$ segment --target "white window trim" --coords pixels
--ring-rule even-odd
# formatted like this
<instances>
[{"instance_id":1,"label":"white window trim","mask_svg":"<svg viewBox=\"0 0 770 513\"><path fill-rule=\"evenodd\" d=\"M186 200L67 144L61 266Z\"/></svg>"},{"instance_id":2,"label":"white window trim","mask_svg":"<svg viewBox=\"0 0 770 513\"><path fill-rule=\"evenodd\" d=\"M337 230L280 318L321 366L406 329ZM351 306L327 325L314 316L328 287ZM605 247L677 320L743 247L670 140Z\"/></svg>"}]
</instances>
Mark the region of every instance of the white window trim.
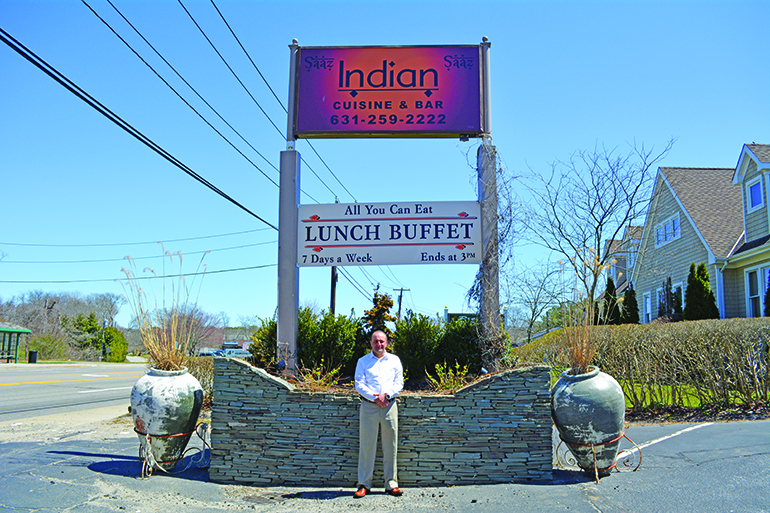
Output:
<instances>
[{"instance_id":1,"label":"white window trim","mask_svg":"<svg viewBox=\"0 0 770 513\"><path fill-rule=\"evenodd\" d=\"M643 293L643 295L642 323L646 324L647 323L653 321L652 313L651 292ZM646 318L649 314L649 320ZM647 310L649 306L649 311Z\"/></svg>"},{"instance_id":2,"label":"white window trim","mask_svg":"<svg viewBox=\"0 0 770 513\"><path fill-rule=\"evenodd\" d=\"M764 191L764 185L760 175L753 180L746 183L747 213L752 213L760 209L765 206ZM760 203L755 206L751 206L751 187L759 183L760 189Z\"/></svg>"},{"instance_id":3,"label":"white window trim","mask_svg":"<svg viewBox=\"0 0 770 513\"><path fill-rule=\"evenodd\" d=\"M767 285L767 280L768 266L756 266L754 267L745 269L744 274L745 297L746 313L747 318L751 318L751 300L750 291L749 274L753 272L757 272L758 286L759 310L759 316L761 317L764 312L764 302Z\"/></svg>"},{"instance_id":4,"label":"white window trim","mask_svg":"<svg viewBox=\"0 0 770 513\"><path fill-rule=\"evenodd\" d=\"M653 235L655 242L655 247L658 248L666 245L681 237L681 232L682 228L681 223L681 219L679 213L678 213L665 219L656 225L654 226ZM664 241L660 242L657 237L658 229L662 227L665 235L665 225L674 220L674 219L678 219L678 229L674 235L669 239L665 239Z\"/></svg>"}]
</instances>

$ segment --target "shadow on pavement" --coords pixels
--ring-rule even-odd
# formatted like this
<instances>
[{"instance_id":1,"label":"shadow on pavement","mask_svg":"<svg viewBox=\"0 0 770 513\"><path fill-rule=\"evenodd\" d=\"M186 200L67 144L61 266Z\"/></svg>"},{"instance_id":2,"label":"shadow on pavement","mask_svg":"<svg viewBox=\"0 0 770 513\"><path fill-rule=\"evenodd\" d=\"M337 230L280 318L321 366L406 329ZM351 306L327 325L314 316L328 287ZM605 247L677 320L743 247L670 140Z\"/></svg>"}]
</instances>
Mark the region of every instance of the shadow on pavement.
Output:
<instances>
[{"instance_id":1,"label":"shadow on pavement","mask_svg":"<svg viewBox=\"0 0 770 513\"><path fill-rule=\"evenodd\" d=\"M138 456L129 456L117 454L94 453L77 451L48 451L48 454L53 454L97 459L101 460L85 465L88 469L94 472L115 476L141 478L142 462ZM157 469L152 474L179 478L191 481L209 482L208 468L197 468L195 464L197 460L193 454L185 458L177 464L175 470L167 472Z\"/></svg>"}]
</instances>

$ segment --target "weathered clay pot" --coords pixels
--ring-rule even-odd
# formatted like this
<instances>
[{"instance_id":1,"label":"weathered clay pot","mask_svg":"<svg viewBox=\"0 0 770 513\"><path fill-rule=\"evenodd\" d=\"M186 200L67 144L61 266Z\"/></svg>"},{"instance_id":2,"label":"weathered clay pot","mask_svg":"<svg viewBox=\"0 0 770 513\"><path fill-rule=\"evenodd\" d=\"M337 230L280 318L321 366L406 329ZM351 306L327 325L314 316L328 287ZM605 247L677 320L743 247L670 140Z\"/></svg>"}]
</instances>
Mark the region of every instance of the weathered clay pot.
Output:
<instances>
[{"instance_id":1,"label":"weathered clay pot","mask_svg":"<svg viewBox=\"0 0 770 513\"><path fill-rule=\"evenodd\" d=\"M624 394L618 382L611 376L602 372L596 367L591 367L588 373L577 375L570 375L568 370L562 373L562 377L551 390L551 409L552 417L562 440L566 443L576 460L579 467L592 475L597 471L600 477L607 476L615 465L619 444L624 432L625 408Z\"/></svg>"},{"instance_id":2,"label":"weathered clay pot","mask_svg":"<svg viewBox=\"0 0 770 513\"><path fill-rule=\"evenodd\" d=\"M182 457L188 442L196 426L203 400L203 390L197 379L188 372L187 367L179 371L164 371L153 368L135 383L131 395L131 403L134 428L142 446L142 454L147 455L149 460L166 471L171 470Z\"/></svg>"}]
</instances>

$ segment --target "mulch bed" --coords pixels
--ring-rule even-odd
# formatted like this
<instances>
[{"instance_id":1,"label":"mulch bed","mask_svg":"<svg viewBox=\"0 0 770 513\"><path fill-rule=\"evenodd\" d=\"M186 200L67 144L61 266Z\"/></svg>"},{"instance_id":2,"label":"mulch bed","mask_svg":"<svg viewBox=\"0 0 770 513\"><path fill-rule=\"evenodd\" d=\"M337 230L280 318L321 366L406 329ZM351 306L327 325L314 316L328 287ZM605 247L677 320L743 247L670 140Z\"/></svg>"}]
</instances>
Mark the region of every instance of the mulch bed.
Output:
<instances>
[{"instance_id":1,"label":"mulch bed","mask_svg":"<svg viewBox=\"0 0 770 513\"><path fill-rule=\"evenodd\" d=\"M674 406L666 406L655 409L643 411L635 411L627 408L625 420L633 424L654 423L669 423L723 421L761 420L770 418L770 406L761 403L757 403L752 405L724 407L713 406L702 408Z\"/></svg>"}]
</instances>

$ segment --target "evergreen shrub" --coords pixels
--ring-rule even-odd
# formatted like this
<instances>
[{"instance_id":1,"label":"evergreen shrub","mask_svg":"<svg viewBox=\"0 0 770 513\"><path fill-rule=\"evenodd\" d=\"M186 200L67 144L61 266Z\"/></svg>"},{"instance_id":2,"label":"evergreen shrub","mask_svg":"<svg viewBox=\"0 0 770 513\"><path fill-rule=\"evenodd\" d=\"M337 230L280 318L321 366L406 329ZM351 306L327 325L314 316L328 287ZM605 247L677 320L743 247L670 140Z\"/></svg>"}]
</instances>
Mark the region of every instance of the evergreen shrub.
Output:
<instances>
[{"instance_id":1,"label":"evergreen shrub","mask_svg":"<svg viewBox=\"0 0 770 513\"><path fill-rule=\"evenodd\" d=\"M437 345L435 357L436 363L454 364L458 363L462 366L467 366L468 374L479 374L481 369L481 353L478 342L479 338L479 328L478 321L472 318L460 317L445 324L441 337Z\"/></svg>"},{"instance_id":2,"label":"evergreen shrub","mask_svg":"<svg viewBox=\"0 0 770 513\"><path fill-rule=\"evenodd\" d=\"M406 316L396 322L396 330L391 339L392 350L400 359L406 376L410 379L418 379L425 376L426 371L432 371L437 362L435 353L442 336L443 327L440 321L419 313L408 311Z\"/></svg>"},{"instance_id":3,"label":"evergreen shrub","mask_svg":"<svg viewBox=\"0 0 770 513\"><path fill-rule=\"evenodd\" d=\"M110 349L106 357L106 361L119 363L125 361L128 349L128 344L126 339L122 332L116 328L111 326L105 328L104 332L105 344Z\"/></svg>"}]
</instances>

